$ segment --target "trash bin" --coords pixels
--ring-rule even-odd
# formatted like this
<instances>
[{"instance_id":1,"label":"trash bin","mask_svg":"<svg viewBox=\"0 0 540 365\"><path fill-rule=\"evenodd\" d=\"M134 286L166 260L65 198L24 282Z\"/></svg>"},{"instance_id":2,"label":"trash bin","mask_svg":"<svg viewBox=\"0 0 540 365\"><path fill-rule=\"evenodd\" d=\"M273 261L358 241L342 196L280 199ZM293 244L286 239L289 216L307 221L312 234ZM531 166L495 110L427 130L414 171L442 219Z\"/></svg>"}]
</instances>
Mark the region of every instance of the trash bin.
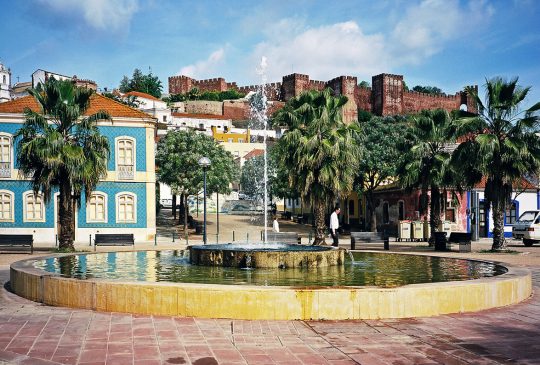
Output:
<instances>
[{"instance_id":1,"label":"trash bin","mask_svg":"<svg viewBox=\"0 0 540 365\"><path fill-rule=\"evenodd\" d=\"M447 237L447 232L436 232L434 233L435 239L435 251L446 251L447 249L447 242L446 235Z\"/></svg>"},{"instance_id":2,"label":"trash bin","mask_svg":"<svg viewBox=\"0 0 540 365\"><path fill-rule=\"evenodd\" d=\"M403 241L403 240L407 241L411 239L411 221L408 220L398 221L398 230L397 241Z\"/></svg>"},{"instance_id":3,"label":"trash bin","mask_svg":"<svg viewBox=\"0 0 540 365\"><path fill-rule=\"evenodd\" d=\"M420 241L422 240L424 236L424 232L423 223L420 221L412 221L411 224L411 239L416 241Z\"/></svg>"},{"instance_id":4,"label":"trash bin","mask_svg":"<svg viewBox=\"0 0 540 365\"><path fill-rule=\"evenodd\" d=\"M424 224L423 229L423 235L424 241L428 242L431 236L431 228L429 223L430 222L426 220L422 223Z\"/></svg>"},{"instance_id":5,"label":"trash bin","mask_svg":"<svg viewBox=\"0 0 540 365\"><path fill-rule=\"evenodd\" d=\"M447 232L447 235L448 237L451 232L451 222L449 221L442 221L439 223L438 230L441 232Z\"/></svg>"}]
</instances>

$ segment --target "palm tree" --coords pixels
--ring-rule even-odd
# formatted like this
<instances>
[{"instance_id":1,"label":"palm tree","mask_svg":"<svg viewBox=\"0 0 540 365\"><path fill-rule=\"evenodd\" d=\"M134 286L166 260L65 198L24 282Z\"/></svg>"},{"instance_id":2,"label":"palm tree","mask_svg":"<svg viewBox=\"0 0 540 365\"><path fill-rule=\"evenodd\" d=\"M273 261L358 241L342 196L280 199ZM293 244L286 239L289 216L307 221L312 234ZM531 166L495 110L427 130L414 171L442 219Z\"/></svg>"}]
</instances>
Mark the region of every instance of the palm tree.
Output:
<instances>
[{"instance_id":1,"label":"palm tree","mask_svg":"<svg viewBox=\"0 0 540 365\"><path fill-rule=\"evenodd\" d=\"M504 215L515 187L528 174L537 173L540 166L540 126L537 112L540 108L540 102L523 112L520 107L531 87L524 88L518 85L518 77L508 81L496 76L485 84L486 93L484 102L479 98L477 90L471 87L465 89L474 99L478 106L478 115L464 115L458 121L457 132L463 140L452 157L453 161L463 172L464 186L471 187L485 178L485 200L486 208L492 208L493 223L494 225L492 250L503 250L506 246L504 235Z\"/></svg>"},{"instance_id":2,"label":"palm tree","mask_svg":"<svg viewBox=\"0 0 540 365\"><path fill-rule=\"evenodd\" d=\"M415 189L420 189L419 213L424 213L429 205L429 222L431 229L430 244L434 241L434 233L438 228L441 221L441 213L444 211L448 192L448 187L452 186L453 172L450 163L452 144L453 126L451 117L447 111L439 109L440 110L424 110L418 115L412 117L408 135L404 144L400 146L405 155L398 169L398 177L401 185L408 190Z\"/></svg>"},{"instance_id":3,"label":"palm tree","mask_svg":"<svg viewBox=\"0 0 540 365\"><path fill-rule=\"evenodd\" d=\"M89 106L93 90L75 87L71 81L59 81L50 78L40 90L30 89L29 93L34 97L41 109L41 113L27 108L25 112L25 123L17 133L18 147L17 159L21 173L30 178L33 189L36 195L40 190L46 203L50 200L53 189L59 188L59 219L60 223L59 248L65 250L73 250L74 226L74 202L80 205L82 190L88 200L100 179L106 176L109 153L109 144L107 138L101 135L96 125L97 121L110 119L109 115L102 111L83 117Z\"/></svg>"},{"instance_id":4,"label":"palm tree","mask_svg":"<svg viewBox=\"0 0 540 365\"><path fill-rule=\"evenodd\" d=\"M332 96L330 88L321 92L309 91L288 101L284 108L277 113L273 124L285 126L289 129L277 143L276 147L280 156L279 163L283 169L287 171L289 186L298 190L303 201L310 204L314 210L316 231L314 244L325 244L325 214L329 205L335 201L339 194L348 194L352 189L360 154L360 146L354 141L359 131L358 124L346 125L342 120L342 108L348 100L345 96Z\"/></svg>"}]
</instances>

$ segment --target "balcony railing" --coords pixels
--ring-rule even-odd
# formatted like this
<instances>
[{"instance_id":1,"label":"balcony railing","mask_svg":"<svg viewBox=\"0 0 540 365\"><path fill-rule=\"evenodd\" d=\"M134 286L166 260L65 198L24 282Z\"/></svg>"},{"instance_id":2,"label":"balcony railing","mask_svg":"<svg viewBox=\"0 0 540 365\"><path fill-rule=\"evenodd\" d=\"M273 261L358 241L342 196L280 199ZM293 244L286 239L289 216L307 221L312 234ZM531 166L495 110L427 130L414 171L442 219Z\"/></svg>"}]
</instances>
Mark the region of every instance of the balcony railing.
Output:
<instances>
[{"instance_id":1,"label":"balcony railing","mask_svg":"<svg viewBox=\"0 0 540 365\"><path fill-rule=\"evenodd\" d=\"M134 166L132 165L118 165L118 179L127 180L134 179Z\"/></svg>"},{"instance_id":2,"label":"balcony railing","mask_svg":"<svg viewBox=\"0 0 540 365\"><path fill-rule=\"evenodd\" d=\"M11 163L9 162L0 162L0 178L10 178L11 176Z\"/></svg>"}]
</instances>

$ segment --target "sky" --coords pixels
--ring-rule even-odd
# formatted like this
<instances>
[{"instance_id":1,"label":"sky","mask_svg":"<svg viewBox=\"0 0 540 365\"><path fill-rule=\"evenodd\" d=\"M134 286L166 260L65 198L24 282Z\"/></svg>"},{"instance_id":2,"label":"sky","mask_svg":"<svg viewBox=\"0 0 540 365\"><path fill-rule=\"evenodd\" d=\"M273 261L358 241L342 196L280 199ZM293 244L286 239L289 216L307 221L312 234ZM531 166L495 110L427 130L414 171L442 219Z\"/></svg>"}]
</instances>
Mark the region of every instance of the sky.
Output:
<instances>
[{"instance_id":1,"label":"sky","mask_svg":"<svg viewBox=\"0 0 540 365\"><path fill-rule=\"evenodd\" d=\"M268 60L265 74L268 82L281 81L282 76L293 73L309 74L311 79L326 81L341 75L351 75L370 82L372 76L382 73L402 74L408 86L421 85L437 86L451 95L468 85L477 84L482 91L486 78L501 76L505 78L519 77L521 85L533 87L526 104L531 105L540 100L540 0L396 0L392 1L354 0L325 1L311 0L160 1L156 0L0 0L0 62L11 69L13 82L28 81L37 68L71 76L95 80L100 88L116 88L124 75L131 76L135 68L157 75L163 83L164 93L168 91L168 77L181 74L200 79L223 77L228 81L236 81L239 86L261 83L260 63L263 56Z\"/></svg>"}]
</instances>

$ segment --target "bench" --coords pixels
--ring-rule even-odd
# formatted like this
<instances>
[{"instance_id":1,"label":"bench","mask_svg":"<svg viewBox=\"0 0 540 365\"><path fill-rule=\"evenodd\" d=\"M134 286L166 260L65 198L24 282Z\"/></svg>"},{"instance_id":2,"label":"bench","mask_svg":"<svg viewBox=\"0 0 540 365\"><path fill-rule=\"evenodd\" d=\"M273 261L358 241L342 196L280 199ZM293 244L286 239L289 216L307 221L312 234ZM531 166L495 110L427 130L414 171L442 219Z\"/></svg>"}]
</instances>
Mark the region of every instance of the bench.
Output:
<instances>
[{"instance_id":1,"label":"bench","mask_svg":"<svg viewBox=\"0 0 540 365\"><path fill-rule=\"evenodd\" d=\"M293 222L299 223L300 224L304 223L304 219L303 215L297 215L293 217Z\"/></svg>"},{"instance_id":2,"label":"bench","mask_svg":"<svg viewBox=\"0 0 540 365\"><path fill-rule=\"evenodd\" d=\"M270 242L286 243L291 244L301 244L301 238L298 233L290 232L268 232L267 235L267 241Z\"/></svg>"},{"instance_id":3,"label":"bench","mask_svg":"<svg viewBox=\"0 0 540 365\"><path fill-rule=\"evenodd\" d=\"M355 249L356 242L361 241L369 243L370 242L383 239L382 238L382 236L380 232L350 232L351 242L351 249Z\"/></svg>"},{"instance_id":4,"label":"bench","mask_svg":"<svg viewBox=\"0 0 540 365\"><path fill-rule=\"evenodd\" d=\"M454 243L459 244L459 252L471 252L471 245L472 235L471 233L463 232L451 232L447 242L450 243Z\"/></svg>"},{"instance_id":5,"label":"bench","mask_svg":"<svg viewBox=\"0 0 540 365\"><path fill-rule=\"evenodd\" d=\"M96 248L96 246L115 246L134 245L134 234L96 234L94 242L94 251Z\"/></svg>"},{"instance_id":6,"label":"bench","mask_svg":"<svg viewBox=\"0 0 540 365\"><path fill-rule=\"evenodd\" d=\"M10 251L16 250L18 248L30 248L30 254L33 254L33 234L0 234L0 246L3 250L5 248Z\"/></svg>"}]
</instances>

